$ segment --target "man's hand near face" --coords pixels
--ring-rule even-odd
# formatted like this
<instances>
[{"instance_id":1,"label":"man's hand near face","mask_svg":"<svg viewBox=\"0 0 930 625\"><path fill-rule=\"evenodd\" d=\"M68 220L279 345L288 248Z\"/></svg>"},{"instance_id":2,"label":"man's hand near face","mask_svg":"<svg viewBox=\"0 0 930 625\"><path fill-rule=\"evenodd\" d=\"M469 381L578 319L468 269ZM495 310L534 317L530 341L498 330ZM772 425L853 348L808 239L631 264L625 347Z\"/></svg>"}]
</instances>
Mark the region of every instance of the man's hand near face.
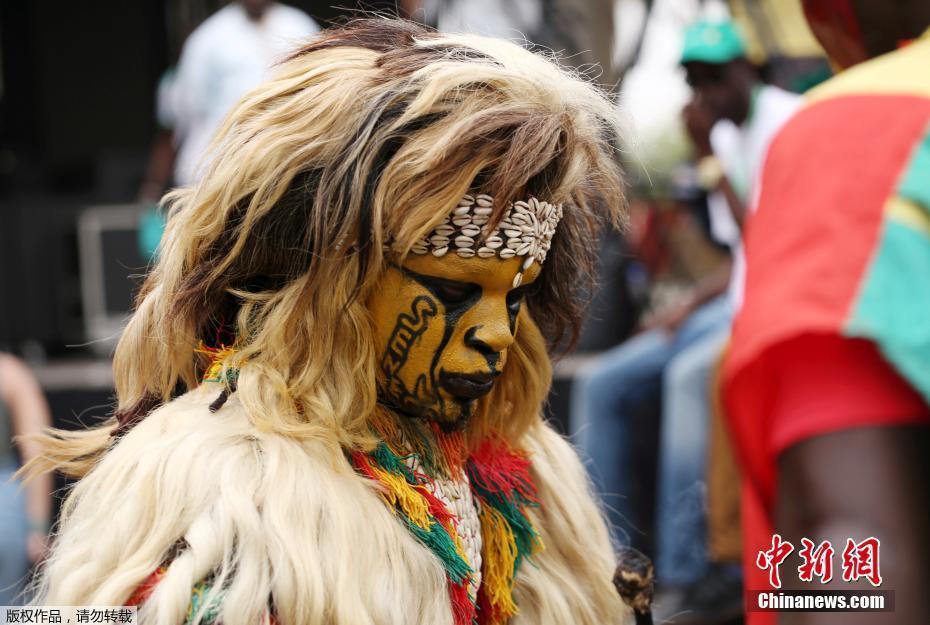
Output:
<instances>
[{"instance_id":1,"label":"man's hand near face","mask_svg":"<svg viewBox=\"0 0 930 625\"><path fill-rule=\"evenodd\" d=\"M695 98L685 106L682 112L682 117L689 137L694 145L696 156L702 158L713 154L710 139L711 130L718 120L708 107L704 105L699 97Z\"/></svg>"}]
</instances>

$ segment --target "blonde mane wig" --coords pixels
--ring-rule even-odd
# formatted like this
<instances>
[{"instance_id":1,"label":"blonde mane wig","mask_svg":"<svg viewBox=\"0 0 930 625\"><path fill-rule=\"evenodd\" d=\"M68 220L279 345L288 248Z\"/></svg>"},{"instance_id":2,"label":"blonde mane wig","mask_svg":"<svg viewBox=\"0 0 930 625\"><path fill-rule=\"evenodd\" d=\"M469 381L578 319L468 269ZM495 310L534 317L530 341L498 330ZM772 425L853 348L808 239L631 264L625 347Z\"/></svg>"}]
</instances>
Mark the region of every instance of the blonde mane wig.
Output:
<instances>
[{"instance_id":1,"label":"blonde mane wig","mask_svg":"<svg viewBox=\"0 0 930 625\"><path fill-rule=\"evenodd\" d=\"M281 625L451 624L442 566L396 520L369 483L351 469L344 452L373 445L368 422L377 409L376 356L365 298L387 267L386 244L403 254L438 225L469 189L492 194L497 207L531 195L564 205L564 214L536 288L520 312L520 328L503 373L491 394L482 399L467 435L473 444L494 431L530 454L542 506L532 512L546 548L521 569L514 595L520 610L512 623L596 625L625 622L629 615L611 586L614 562L608 536L576 455L540 418L551 375L548 352L572 341L590 282L597 225L621 220L622 187L614 148L619 130L613 105L594 88L546 59L505 41L466 35L444 36L407 22L365 19L325 33L283 61L274 77L236 105L215 141L201 183L166 196L170 217L157 264L148 277L115 354L118 413L101 427L79 433L52 432L45 440L46 457L26 469L34 473L53 467L80 478L64 505L56 546L37 583L39 600L59 604L121 604L157 566L171 560L168 572L142 610L144 623L183 623L193 585L211 573L222 596L222 623L252 625L267 618L269 604ZM223 365L239 372L235 389L201 381L210 361L197 347L231 331L237 348ZM223 391L230 399L215 413L206 408Z\"/></svg>"}]
</instances>

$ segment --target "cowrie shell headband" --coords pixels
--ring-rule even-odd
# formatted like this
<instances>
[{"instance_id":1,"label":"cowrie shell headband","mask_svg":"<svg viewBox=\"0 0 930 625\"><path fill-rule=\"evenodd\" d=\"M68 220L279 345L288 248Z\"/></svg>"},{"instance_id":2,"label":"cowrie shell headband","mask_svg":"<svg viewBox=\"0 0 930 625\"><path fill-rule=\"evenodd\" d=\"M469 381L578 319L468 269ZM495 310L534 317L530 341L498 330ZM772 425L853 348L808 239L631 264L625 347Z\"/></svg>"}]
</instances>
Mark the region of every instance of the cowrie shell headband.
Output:
<instances>
[{"instance_id":1,"label":"cowrie shell headband","mask_svg":"<svg viewBox=\"0 0 930 625\"><path fill-rule=\"evenodd\" d=\"M497 256L502 259L525 257L522 269L514 278L514 288L522 282L522 273L535 262L543 263L549 250L557 226L563 215L562 204L555 205L535 198L514 202L509 206L495 229L487 233L487 226L494 207L494 199L488 195L482 194L477 196L465 195L450 214L427 236L415 242L411 249L414 254L423 255L430 253L436 257L442 257L451 252L463 258L479 257L486 258Z\"/></svg>"}]
</instances>

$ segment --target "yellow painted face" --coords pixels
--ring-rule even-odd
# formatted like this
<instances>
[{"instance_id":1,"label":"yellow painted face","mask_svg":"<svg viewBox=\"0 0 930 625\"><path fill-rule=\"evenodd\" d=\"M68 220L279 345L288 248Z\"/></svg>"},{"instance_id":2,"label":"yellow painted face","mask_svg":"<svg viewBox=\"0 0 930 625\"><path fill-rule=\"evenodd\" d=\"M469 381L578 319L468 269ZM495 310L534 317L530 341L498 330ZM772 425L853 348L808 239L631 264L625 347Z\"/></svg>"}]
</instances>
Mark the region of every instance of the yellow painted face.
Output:
<instances>
[{"instance_id":1,"label":"yellow painted face","mask_svg":"<svg viewBox=\"0 0 930 625\"><path fill-rule=\"evenodd\" d=\"M379 399L404 415L436 421L447 431L463 428L472 414L477 399L488 393L505 366L508 348L513 344L517 330L519 310L526 292L542 270L536 262L523 272L523 258L463 258L451 253L441 258L431 255L411 256L401 265L391 265L367 302L373 317L379 360ZM513 288L514 279L517 273L523 273L521 286Z\"/></svg>"}]
</instances>

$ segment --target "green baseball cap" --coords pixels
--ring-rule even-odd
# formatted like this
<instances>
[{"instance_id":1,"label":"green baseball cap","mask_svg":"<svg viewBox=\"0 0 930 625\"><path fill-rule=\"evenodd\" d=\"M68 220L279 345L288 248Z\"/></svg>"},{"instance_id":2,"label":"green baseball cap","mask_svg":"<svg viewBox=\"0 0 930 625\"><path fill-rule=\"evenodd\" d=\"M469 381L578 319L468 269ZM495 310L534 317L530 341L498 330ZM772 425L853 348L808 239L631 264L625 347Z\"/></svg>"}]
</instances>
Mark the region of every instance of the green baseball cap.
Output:
<instances>
[{"instance_id":1,"label":"green baseball cap","mask_svg":"<svg viewBox=\"0 0 930 625\"><path fill-rule=\"evenodd\" d=\"M685 33L685 40L680 62L684 64L690 62L700 62L712 64L723 64L745 56L746 51L744 42L733 22L729 21L713 21L701 20L690 26Z\"/></svg>"}]
</instances>

